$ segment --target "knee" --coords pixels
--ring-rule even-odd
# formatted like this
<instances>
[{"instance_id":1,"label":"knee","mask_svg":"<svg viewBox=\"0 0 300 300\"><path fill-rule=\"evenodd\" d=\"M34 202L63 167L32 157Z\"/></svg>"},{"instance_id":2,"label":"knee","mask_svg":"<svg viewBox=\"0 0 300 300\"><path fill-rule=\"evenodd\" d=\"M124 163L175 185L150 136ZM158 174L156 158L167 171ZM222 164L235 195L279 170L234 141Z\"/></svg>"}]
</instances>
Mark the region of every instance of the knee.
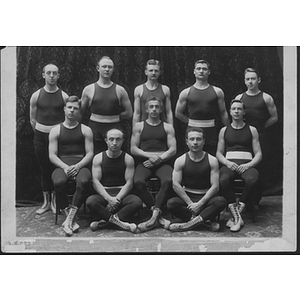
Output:
<instances>
[{"instance_id":1,"label":"knee","mask_svg":"<svg viewBox=\"0 0 300 300\"><path fill-rule=\"evenodd\" d=\"M141 209L143 204L142 200L137 196L136 195L132 195L132 199L131 200L132 206L133 206L137 209Z\"/></svg>"},{"instance_id":2,"label":"knee","mask_svg":"<svg viewBox=\"0 0 300 300\"><path fill-rule=\"evenodd\" d=\"M90 181L86 179L81 179L77 181L76 185L76 189L82 191L87 190L90 183Z\"/></svg>"},{"instance_id":3,"label":"knee","mask_svg":"<svg viewBox=\"0 0 300 300\"><path fill-rule=\"evenodd\" d=\"M226 176L220 176L219 182L220 184L221 189L230 186L231 182L230 178Z\"/></svg>"},{"instance_id":4,"label":"knee","mask_svg":"<svg viewBox=\"0 0 300 300\"><path fill-rule=\"evenodd\" d=\"M147 188L146 183L144 180L138 178L134 178L134 186L136 190L141 191L146 189Z\"/></svg>"},{"instance_id":5,"label":"knee","mask_svg":"<svg viewBox=\"0 0 300 300\"><path fill-rule=\"evenodd\" d=\"M259 177L254 175L250 176L245 179L245 186L250 187L252 187L256 185L258 181Z\"/></svg>"},{"instance_id":6,"label":"knee","mask_svg":"<svg viewBox=\"0 0 300 300\"><path fill-rule=\"evenodd\" d=\"M172 179L170 178L163 178L165 179L161 180L161 188L165 190L169 189L170 187L171 189L172 183Z\"/></svg>"},{"instance_id":7,"label":"knee","mask_svg":"<svg viewBox=\"0 0 300 300\"><path fill-rule=\"evenodd\" d=\"M67 181L63 178L57 178L59 179L54 179L53 182L54 187L56 191L61 191L65 189L66 187L66 185Z\"/></svg>"},{"instance_id":8,"label":"knee","mask_svg":"<svg viewBox=\"0 0 300 300\"><path fill-rule=\"evenodd\" d=\"M175 207L178 205L176 199L177 198L172 198L168 200L167 203L167 210L172 211L174 208Z\"/></svg>"},{"instance_id":9,"label":"knee","mask_svg":"<svg viewBox=\"0 0 300 300\"><path fill-rule=\"evenodd\" d=\"M93 210L93 208L95 205L97 201L97 196L95 195L91 195L93 196L89 196L86 201L86 203L87 207L91 210Z\"/></svg>"},{"instance_id":10,"label":"knee","mask_svg":"<svg viewBox=\"0 0 300 300\"><path fill-rule=\"evenodd\" d=\"M227 202L224 197L218 196L216 199L215 203L221 210L225 208L227 204Z\"/></svg>"}]
</instances>

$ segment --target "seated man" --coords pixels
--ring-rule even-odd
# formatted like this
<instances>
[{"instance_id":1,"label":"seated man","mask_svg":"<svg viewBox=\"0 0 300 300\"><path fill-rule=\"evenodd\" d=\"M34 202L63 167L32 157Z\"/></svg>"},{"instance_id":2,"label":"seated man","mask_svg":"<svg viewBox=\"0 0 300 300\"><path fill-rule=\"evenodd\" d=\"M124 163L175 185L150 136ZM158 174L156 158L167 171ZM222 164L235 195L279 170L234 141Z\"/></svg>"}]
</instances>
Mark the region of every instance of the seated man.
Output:
<instances>
[{"instance_id":1,"label":"seated man","mask_svg":"<svg viewBox=\"0 0 300 300\"><path fill-rule=\"evenodd\" d=\"M170 222L164 219L160 221L164 228L173 231L184 231L189 230L201 224L207 226L214 231L218 231L220 226L214 219L225 208L226 202L224 198L218 195L219 185L219 167L217 159L213 156L202 150L205 143L205 138L203 128L195 128L191 127L186 130L186 141L189 151L178 158L175 162L173 174L173 188L177 196L168 200L167 205L168 211L183 221L183 223L176 223L170 224Z\"/></svg>"},{"instance_id":2,"label":"seated man","mask_svg":"<svg viewBox=\"0 0 300 300\"><path fill-rule=\"evenodd\" d=\"M52 178L56 194L58 208L63 209L67 217L62 226L67 236L70 236L79 229L79 225L75 221L75 217L78 210L81 206L85 199L86 192L89 187L91 179L91 173L88 167L93 157L93 135L90 128L78 122L80 111L81 102L77 96L71 96L66 101L64 110L65 114L65 121L51 130L49 136L49 156L50 160L56 167L52 174ZM75 180L76 184L76 190L72 200L72 205L68 208L68 200L66 192L66 185L69 180Z\"/></svg>"},{"instance_id":3,"label":"seated man","mask_svg":"<svg viewBox=\"0 0 300 300\"><path fill-rule=\"evenodd\" d=\"M220 185L222 194L227 201L229 209L232 214L233 218L228 221L226 225L234 232L239 230L244 224L241 214L246 204L251 204L253 193L257 185L259 178L259 173L255 168L261 160L262 156L257 129L245 123L243 119L245 112L245 108L243 102L236 99L231 101L230 106L230 114L232 118L232 124L222 128L219 134L219 139L217 151L217 157L220 163L223 165L220 171ZM234 179L241 178L245 184L244 190L239 200L236 200L233 185Z\"/></svg>"},{"instance_id":4,"label":"seated man","mask_svg":"<svg viewBox=\"0 0 300 300\"><path fill-rule=\"evenodd\" d=\"M146 110L148 117L145 121L136 123L133 128L131 143L131 151L133 155L139 159L139 161L135 171L134 182L137 194L142 200L148 208L153 208L152 217L146 222L139 224L138 227L141 231L146 231L152 229L156 224L156 222L160 215L162 209L166 202L168 194L171 188L172 167L170 165L170 160L176 153L176 145L175 134L173 126L160 120L160 115L163 107L162 100L154 96L150 96L146 101ZM151 176L157 176L160 181L160 189L154 202L153 197L147 189L146 182Z\"/></svg>"},{"instance_id":5,"label":"seated man","mask_svg":"<svg viewBox=\"0 0 300 300\"><path fill-rule=\"evenodd\" d=\"M116 224L119 228L135 233L137 229L136 223L128 223L133 217L142 207L142 202L137 196L129 193L133 187L134 165L134 160L130 155L122 151L121 148L125 139L123 132L118 129L112 129L107 132L105 140L108 146L108 150L100 153L94 157L92 170L94 190L98 193L87 198L87 205L94 221L90 224L90 228L94 231L103 227L109 223Z\"/></svg>"}]
</instances>

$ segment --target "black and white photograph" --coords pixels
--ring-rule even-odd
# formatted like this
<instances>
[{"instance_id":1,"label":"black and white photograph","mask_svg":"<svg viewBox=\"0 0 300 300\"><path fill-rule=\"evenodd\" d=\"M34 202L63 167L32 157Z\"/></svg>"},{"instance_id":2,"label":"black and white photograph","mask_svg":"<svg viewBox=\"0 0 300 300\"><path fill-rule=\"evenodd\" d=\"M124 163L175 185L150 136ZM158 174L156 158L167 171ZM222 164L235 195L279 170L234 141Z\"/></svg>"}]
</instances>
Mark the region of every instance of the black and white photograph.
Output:
<instances>
[{"instance_id":1,"label":"black and white photograph","mask_svg":"<svg viewBox=\"0 0 300 300\"><path fill-rule=\"evenodd\" d=\"M297 48L292 46L18 46L14 47L6 46L1 51L2 168L1 231L1 250L6 253L182 253L291 252L296 250L296 86Z\"/></svg>"}]
</instances>

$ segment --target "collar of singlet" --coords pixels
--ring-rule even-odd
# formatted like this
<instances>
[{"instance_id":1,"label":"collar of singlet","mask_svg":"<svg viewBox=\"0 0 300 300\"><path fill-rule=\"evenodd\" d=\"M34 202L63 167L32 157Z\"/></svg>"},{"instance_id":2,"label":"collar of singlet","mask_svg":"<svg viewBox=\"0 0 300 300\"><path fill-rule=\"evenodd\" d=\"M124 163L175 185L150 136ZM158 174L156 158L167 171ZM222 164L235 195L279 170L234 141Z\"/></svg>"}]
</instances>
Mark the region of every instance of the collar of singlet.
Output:
<instances>
[{"instance_id":1,"label":"collar of singlet","mask_svg":"<svg viewBox=\"0 0 300 300\"><path fill-rule=\"evenodd\" d=\"M57 124L53 125L44 125L40 123L36 122L35 129L36 130L37 130L44 133L49 133L53 127L54 128L56 125L57 127Z\"/></svg>"},{"instance_id":2,"label":"collar of singlet","mask_svg":"<svg viewBox=\"0 0 300 300\"><path fill-rule=\"evenodd\" d=\"M108 187L104 186L104 189L107 190L120 189L124 188L122 187L124 186L116 186Z\"/></svg>"},{"instance_id":3,"label":"collar of singlet","mask_svg":"<svg viewBox=\"0 0 300 300\"><path fill-rule=\"evenodd\" d=\"M92 113L90 119L92 121L98 122L101 123L115 123L120 122L120 116L118 115L101 115Z\"/></svg>"},{"instance_id":4,"label":"collar of singlet","mask_svg":"<svg viewBox=\"0 0 300 300\"><path fill-rule=\"evenodd\" d=\"M214 119L206 120L199 120L189 119L188 125L192 127L214 127L215 125L215 121Z\"/></svg>"},{"instance_id":5,"label":"collar of singlet","mask_svg":"<svg viewBox=\"0 0 300 300\"><path fill-rule=\"evenodd\" d=\"M208 189L194 189L188 188L184 186L183 185L183 189L187 192L194 194L197 194L202 195L207 193Z\"/></svg>"},{"instance_id":6,"label":"collar of singlet","mask_svg":"<svg viewBox=\"0 0 300 300\"><path fill-rule=\"evenodd\" d=\"M252 158L253 158L251 153L250 152L238 151L228 151L226 154L226 159L239 159L252 160Z\"/></svg>"}]
</instances>

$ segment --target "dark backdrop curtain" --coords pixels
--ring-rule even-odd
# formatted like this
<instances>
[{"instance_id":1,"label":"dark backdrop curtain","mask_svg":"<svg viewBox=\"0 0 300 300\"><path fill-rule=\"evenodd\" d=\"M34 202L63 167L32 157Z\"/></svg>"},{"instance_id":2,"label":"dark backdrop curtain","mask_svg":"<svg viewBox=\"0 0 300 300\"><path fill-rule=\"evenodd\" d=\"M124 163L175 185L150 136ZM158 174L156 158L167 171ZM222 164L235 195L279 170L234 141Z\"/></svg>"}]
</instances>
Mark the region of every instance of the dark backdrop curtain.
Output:
<instances>
[{"instance_id":1,"label":"dark backdrop curtain","mask_svg":"<svg viewBox=\"0 0 300 300\"><path fill-rule=\"evenodd\" d=\"M268 158L268 164L269 176L263 183L265 195L280 191L282 187L283 155L283 74L280 58L282 53L278 51L278 47L165 47L137 47L17 47L17 117L16 190L16 200L36 200L41 193L40 182L40 176L33 145L33 133L29 120L29 104L32 93L44 85L44 81L41 75L43 67L48 63L55 63L60 69L59 85L66 93L80 97L84 87L98 79L98 74L95 68L98 59L104 55L108 55L114 60L115 70L112 80L126 88L133 103L133 89L145 81L144 68L145 62L152 57L162 62L162 74L160 78L160 82L170 87L173 113L180 92L186 87L193 84L195 80L193 74L194 62L199 59L207 59L211 64L211 74L208 82L223 89L227 108L230 101L239 93L246 90L243 80L244 76L243 72L246 67L255 67L261 71L262 82L260 88L273 96L279 115L279 121L268 130L271 152ZM175 117L175 127L178 146L178 155L184 151L183 135L185 128ZM127 135L130 135L130 123L127 122ZM88 119L88 114L84 119L85 124Z\"/></svg>"}]
</instances>

